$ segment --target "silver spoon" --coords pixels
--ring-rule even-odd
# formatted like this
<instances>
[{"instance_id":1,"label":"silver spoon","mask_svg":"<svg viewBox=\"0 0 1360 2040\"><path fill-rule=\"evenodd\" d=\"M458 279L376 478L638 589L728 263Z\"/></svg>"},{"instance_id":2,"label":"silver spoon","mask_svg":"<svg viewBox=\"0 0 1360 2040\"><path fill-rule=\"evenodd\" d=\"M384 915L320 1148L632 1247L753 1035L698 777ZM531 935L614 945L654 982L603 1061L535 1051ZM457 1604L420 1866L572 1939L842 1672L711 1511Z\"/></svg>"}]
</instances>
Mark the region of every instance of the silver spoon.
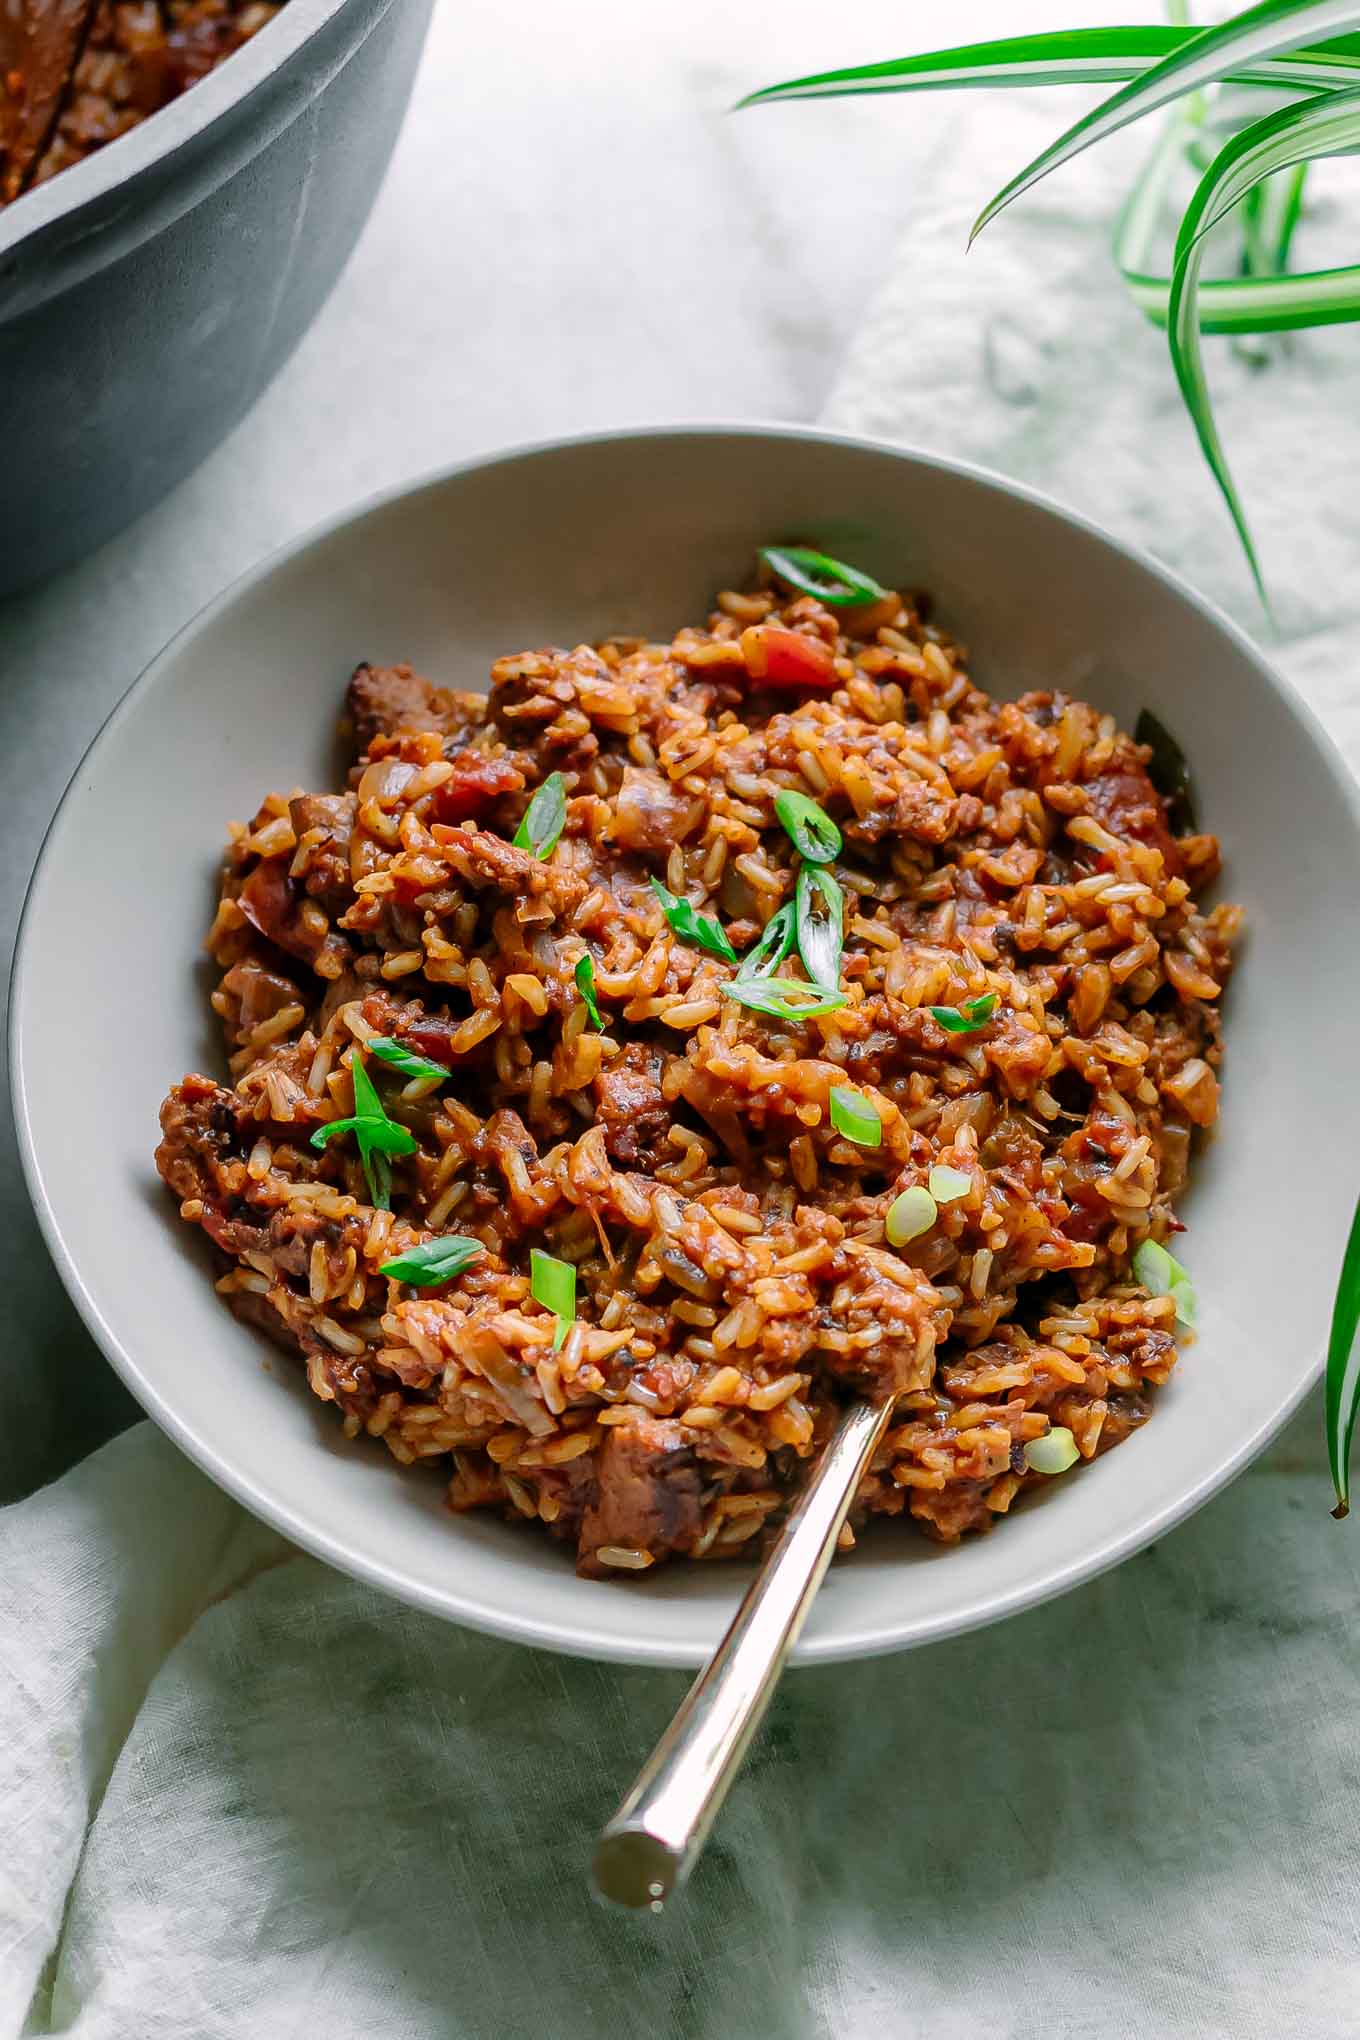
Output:
<instances>
[{"instance_id":1,"label":"silver spoon","mask_svg":"<svg viewBox=\"0 0 1360 2040\"><path fill-rule=\"evenodd\" d=\"M895 1405L891 1402L848 1404L808 1483L713 1657L694 1683L640 1775L600 1837L592 1866L598 1895L623 1906L658 1911L688 1876L759 1722L821 1582L854 1495L889 1424Z\"/></svg>"}]
</instances>

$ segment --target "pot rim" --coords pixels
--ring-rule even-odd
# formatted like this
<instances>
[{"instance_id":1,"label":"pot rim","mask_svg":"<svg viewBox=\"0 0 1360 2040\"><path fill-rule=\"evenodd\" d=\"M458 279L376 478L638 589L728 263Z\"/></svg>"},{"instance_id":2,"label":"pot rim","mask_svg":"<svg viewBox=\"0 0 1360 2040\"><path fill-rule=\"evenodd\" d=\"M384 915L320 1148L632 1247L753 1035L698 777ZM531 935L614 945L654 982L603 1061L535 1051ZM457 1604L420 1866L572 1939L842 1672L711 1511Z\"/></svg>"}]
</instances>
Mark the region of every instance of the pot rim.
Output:
<instances>
[{"instance_id":1,"label":"pot rim","mask_svg":"<svg viewBox=\"0 0 1360 2040\"><path fill-rule=\"evenodd\" d=\"M269 143L328 84L387 13L394 0L289 0L277 17L199 82L128 132L0 209L0 322L29 310L168 226ZM295 61L315 43L315 67Z\"/></svg>"}]
</instances>

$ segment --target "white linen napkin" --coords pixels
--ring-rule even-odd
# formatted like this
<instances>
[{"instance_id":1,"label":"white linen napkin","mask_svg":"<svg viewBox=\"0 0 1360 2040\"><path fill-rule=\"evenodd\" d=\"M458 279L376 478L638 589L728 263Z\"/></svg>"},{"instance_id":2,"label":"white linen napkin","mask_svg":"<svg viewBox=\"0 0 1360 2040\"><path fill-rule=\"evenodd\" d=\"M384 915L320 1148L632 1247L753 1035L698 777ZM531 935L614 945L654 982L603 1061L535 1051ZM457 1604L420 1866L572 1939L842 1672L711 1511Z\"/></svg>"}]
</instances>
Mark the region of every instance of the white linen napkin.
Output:
<instances>
[{"instance_id":1,"label":"white linen napkin","mask_svg":"<svg viewBox=\"0 0 1360 2040\"><path fill-rule=\"evenodd\" d=\"M304 1556L244 1515L145 1423L0 1520L0 2033L112 2040L589 2038L636 2031L691 2040L861 2036L1080 2040L1144 2030L1166 2040L1337 2040L1356 2031L1356 1535L1331 1526L1315 1407L1258 1468L1163 1544L1067 1598L992 1630L907 1656L788 1676L686 1900L661 1920L606 1915L585 1897L589 1841L685 1688L684 1676L558 1660L453 1629L395 1606ZM974 456L1043 485L1156 550L1254 622L1250 588L1178 407L1161 340L1124 305L1106 259L1120 152L1056 179L962 257L962 223L1062 109L972 108L914 199L915 222L837 386L829 420ZM1223 422L1280 602L1289 668L1357 757L1355 427L1347 333L1304 341L1261 374L1215 359Z\"/></svg>"}]
</instances>

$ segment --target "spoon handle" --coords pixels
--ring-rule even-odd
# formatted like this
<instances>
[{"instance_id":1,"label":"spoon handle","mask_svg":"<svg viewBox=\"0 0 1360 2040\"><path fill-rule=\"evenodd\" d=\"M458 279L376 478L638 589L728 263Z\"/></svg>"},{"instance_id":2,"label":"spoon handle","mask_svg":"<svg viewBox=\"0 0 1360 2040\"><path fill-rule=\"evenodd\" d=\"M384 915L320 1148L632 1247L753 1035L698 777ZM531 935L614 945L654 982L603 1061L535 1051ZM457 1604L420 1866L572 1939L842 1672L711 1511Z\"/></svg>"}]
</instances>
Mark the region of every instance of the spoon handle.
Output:
<instances>
[{"instance_id":1,"label":"spoon handle","mask_svg":"<svg viewBox=\"0 0 1360 2040\"><path fill-rule=\"evenodd\" d=\"M711 1660L691 1688L641 1774L600 1837L593 1864L596 1892L617 1904L658 1910L689 1874L773 1691L822 1579L850 1504L891 1419L893 1403L848 1403L813 1474Z\"/></svg>"}]
</instances>

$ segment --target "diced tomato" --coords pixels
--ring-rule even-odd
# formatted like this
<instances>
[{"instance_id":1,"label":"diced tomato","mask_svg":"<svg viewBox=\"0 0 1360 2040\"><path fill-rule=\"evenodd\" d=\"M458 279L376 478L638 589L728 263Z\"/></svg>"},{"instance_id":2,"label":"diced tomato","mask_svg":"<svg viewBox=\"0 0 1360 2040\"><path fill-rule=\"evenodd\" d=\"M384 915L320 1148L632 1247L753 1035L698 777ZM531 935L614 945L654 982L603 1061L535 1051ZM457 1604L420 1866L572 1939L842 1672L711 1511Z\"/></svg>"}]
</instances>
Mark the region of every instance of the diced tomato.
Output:
<instances>
[{"instance_id":1,"label":"diced tomato","mask_svg":"<svg viewBox=\"0 0 1360 2040\"><path fill-rule=\"evenodd\" d=\"M836 683L834 653L827 644L808 635L772 625L755 625L742 632L740 643L746 670L753 682L775 688L832 688Z\"/></svg>"},{"instance_id":2,"label":"diced tomato","mask_svg":"<svg viewBox=\"0 0 1360 2040\"><path fill-rule=\"evenodd\" d=\"M523 775L505 760L485 757L469 752L454 758L454 773L436 789L432 801L433 812L442 824L456 824L485 814L503 794L520 791L524 785Z\"/></svg>"},{"instance_id":3,"label":"diced tomato","mask_svg":"<svg viewBox=\"0 0 1360 2040\"><path fill-rule=\"evenodd\" d=\"M400 1038L404 1044L423 1056L450 1066L454 1060L452 1037L458 1022L434 1016L425 1016L420 1021L400 1027Z\"/></svg>"}]
</instances>

